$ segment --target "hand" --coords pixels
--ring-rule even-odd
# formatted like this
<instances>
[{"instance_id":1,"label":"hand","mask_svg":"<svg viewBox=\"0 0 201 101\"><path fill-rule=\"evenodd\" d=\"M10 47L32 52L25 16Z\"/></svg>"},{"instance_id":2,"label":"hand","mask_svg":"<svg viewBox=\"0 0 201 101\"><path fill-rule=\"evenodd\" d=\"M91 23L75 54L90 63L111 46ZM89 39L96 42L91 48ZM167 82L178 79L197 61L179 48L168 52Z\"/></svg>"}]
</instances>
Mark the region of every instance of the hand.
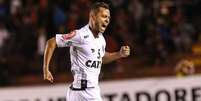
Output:
<instances>
[{"instance_id":1,"label":"hand","mask_svg":"<svg viewBox=\"0 0 201 101\"><path fill-rule=\"evenodd\" d=\"M120 50L120 52L119 52L121 57L126 57L130 55L130 47L128 46L122 46Z\"/></svg>"},{"instance_id":2,"label":"hand","mask_svg":"<svg viewBox=\"0 0 201 101\"><path fill-rule=\"evenodd\" d=\"M177 76L178 74L184 76L193 75L195 73L195 69L194 64L192 61L184 59L184 60L179 61L176 65L175 69Z\"/></svg>"},{"instance_id":3,"label":"hand","mask_svg":"<svg viewBox=\"0 0 201 101\"><path fill-rule=\"evenodd\" d=\"M181 64L180 68L181 72L182 72L186 75L190 75L194 73L194 65L192 61L187 60L183 60L182 62L181 60Z\"/></svg>"},{"instance_id":4,"label":"hand","mask_svg":"<svg viewBox=\"0 0 201 101\"><path fill-rule=\"evenodd\" d=\"M47 80L51 82L52 84L53 82L53 77L50 71L48 70L44 70L44 80Z\"/></svg>"}]
</instances>

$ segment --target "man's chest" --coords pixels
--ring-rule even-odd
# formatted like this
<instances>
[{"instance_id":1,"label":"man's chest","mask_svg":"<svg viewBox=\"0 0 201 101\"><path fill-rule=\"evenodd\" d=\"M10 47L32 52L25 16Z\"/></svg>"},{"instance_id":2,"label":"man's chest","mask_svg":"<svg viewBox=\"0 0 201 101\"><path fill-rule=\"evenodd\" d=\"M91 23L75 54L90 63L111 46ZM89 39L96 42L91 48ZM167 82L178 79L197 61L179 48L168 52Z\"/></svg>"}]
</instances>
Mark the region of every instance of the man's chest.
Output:
<instances>
[{"instance_id":1,"label":"man's chest","mask_svg":"<svg viewBox=\"0 0 201 101\"><path fill-rule=\"evenodd\" d=\"M81 49L82 47L82 52L89 58L100 60L102 58L104 54L105 48L104 49L104 44L101 39L93 39L89 40L86 40L82 46Z\"/></svg>"}]
</instances>

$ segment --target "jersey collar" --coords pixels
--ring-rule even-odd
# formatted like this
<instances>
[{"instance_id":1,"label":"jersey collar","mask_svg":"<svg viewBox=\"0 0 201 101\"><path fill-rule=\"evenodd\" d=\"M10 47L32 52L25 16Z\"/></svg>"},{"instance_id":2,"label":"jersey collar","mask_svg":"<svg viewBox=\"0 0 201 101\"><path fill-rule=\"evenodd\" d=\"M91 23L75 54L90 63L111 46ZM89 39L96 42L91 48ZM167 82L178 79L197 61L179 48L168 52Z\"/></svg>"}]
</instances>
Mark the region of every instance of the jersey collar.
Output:
<instances>
[{"instance_id":1,"label":"jersey collar","mask_svg":"<svg viewBox=\"0 0 201 101\"><path fill-rule=\"evenodd\" d=\"M100 37L101 34L102 36L102 33L98 33L98 34L97 38L95 38L91 30L90 29L89 24L87 24L86 27L88 31L93 37L95 39L96 39Z\"/></svg>"}]
</instances>

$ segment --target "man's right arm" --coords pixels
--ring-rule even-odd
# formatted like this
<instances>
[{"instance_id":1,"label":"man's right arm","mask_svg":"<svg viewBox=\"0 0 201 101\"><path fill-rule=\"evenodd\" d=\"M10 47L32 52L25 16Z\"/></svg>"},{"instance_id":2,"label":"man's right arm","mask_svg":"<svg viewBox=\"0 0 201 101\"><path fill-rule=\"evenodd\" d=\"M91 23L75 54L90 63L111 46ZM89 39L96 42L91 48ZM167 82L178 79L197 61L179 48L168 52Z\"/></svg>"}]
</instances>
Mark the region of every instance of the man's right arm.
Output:
<instances>
[{"instance_id":1,"label":"man's right arm","mask_svg":"<svg viewBox=\"0 0 201 101\"><path fill-rule=\"evenodd\" d=\"M54 37L50 39L49 39L46 44L46 47L44 53L43 68L44 81L45 80L49 80L47 81L53 82L53 77L50 71L49 70L49 64L55 49L57 47L56 42L56 38Z\"/></svg>"},{"instance_id":2,"label":"man's right arm","mask_svg":"<svg viewBox=\"0 0 201 101\"><path fill-rule=\"evenodd\" d=\"M53 82L53 77L49 69L49 64L51 60L53 54L56 47L67 47L79 45L81 42L81 37L79 33L78 34L75 30L73 31L69 32L71 33L63 34L56 34L56 36L52 38L47 41L46 46L44 53L44 59L43 68L44 80L49 80L47 81Z\"/></svg>"}]
</instances>

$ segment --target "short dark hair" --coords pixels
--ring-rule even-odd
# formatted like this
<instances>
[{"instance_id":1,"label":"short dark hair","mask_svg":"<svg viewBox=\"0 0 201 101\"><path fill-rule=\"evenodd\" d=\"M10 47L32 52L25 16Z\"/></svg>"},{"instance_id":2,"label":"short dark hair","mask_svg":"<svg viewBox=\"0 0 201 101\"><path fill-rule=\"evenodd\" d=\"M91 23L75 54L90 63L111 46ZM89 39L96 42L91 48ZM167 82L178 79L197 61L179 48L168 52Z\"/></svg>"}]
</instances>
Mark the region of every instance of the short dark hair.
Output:
<instances>
[{"instance_id":1,"label":"short dark hair","mask_svg":"<svg viewBox=\"0 0 201 101\"><path fill-rule=\"evenodd\" d=\"M99 9L100 8L110 9L108 4L104 2L96 2L91 5L91 9L90 10L96 13L97 13L97 12Z\"/></svg>"}]
</instances>

